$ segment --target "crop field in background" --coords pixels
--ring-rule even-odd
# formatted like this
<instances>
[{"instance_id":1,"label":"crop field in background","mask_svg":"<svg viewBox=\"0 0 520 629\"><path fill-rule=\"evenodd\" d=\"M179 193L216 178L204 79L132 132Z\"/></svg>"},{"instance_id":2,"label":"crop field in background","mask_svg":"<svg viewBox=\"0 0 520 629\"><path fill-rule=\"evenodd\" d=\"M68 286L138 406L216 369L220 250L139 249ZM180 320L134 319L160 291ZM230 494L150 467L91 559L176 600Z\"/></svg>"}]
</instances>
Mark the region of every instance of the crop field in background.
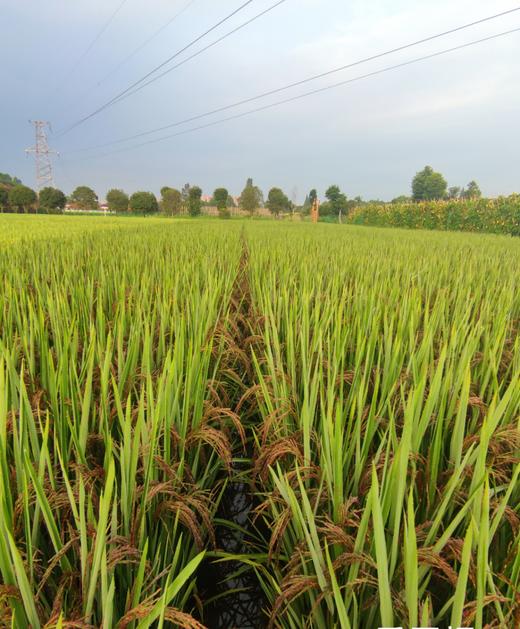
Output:
<instances>
[{"instance_id":1,"label":"crop field in background","mask_svg":"<svg viewBox=\"0 0 520 629\"><path fill-rule=\"evenodd\" d=\"M519 627L520 621L520 240L501 236L275 222L0 216L0 626L143 629L147 627L202 627L355 628L435 626ZM236 518L229 506L238 497L246 505Z\"/></svg>"},{"instance_id":2,"label":"crop field in background","mask_svg":"<svg viewBox=\"0 0 520 629\"><path fill-rule=\"evenodd\" d=\"M0 214L0 248L15 243L51 238L60 238L73 237L104 232L114 229L118 230L143 228L153 223L168 223L163 219L158 219L154 217L131 217L128 221L112 216L90 216L74 217L59 215L50 216L42 214L38 215ZM182 217L176 221L182 222Z\"/></svg>"},{"instance_id":3,"label":"crop field in background","mask_svg":"<svg viewBox=\"0 0 520 629\"><path fill-rule=\"evenodd\" d=\"M495 199L476 198L462 200L458 199L415 202L395 202L387 204L369 203L355 207L348 217L349 222L359 225L384 226L419 229L444 230L489 233L520 236L520 194L513 194L506 197L502 196Z\"/></svg>"}]
</instances>

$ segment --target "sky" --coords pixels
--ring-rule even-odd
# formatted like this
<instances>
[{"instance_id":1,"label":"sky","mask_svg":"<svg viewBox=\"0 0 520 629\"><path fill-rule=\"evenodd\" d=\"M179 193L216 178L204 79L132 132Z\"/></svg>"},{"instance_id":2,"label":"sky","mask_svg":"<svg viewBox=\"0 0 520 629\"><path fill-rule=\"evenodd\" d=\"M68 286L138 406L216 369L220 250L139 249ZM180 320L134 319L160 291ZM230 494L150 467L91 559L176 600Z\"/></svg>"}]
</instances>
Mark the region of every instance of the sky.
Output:
<instances>
[{"instance_id":1,"label":"sky","mask_svg":"<svg viewBox=\"0 0 520 629\"><path fill-rule=\"evenodd\" d=\"M235 34L136 93L76 125L245 3L239 0L0 0L0 62L2 69L0 108L0 171L20 177L26 185L36 186L34 160L23 151L34 144L34 130L28 120L50 120L49 146L61 154L53 160L56 185L69 194L77 185L91 185L102 199L110 188L159 192L162 186L200 185L206 195L222 185L238 196L250 176L266 193L271 186L281 187L293 201L301 202L310 188L317 188L321 197L328 186L336 183L350 197L388 200L409 192L413 175L428 164L444 174L450 186L476 180L486 196L520 192L518 149L520 145L520 32L370 77L288 103L193 131L189 130L342 81L346 81L449 48L520 27L520 10L507 16L374 60L249 104L133 140L100 146L189 118L518 6L510 0L287 0ZM177 63L274 4L277 0L253 0L241 11L174 59Z\"/></svg>"}]
</instances>

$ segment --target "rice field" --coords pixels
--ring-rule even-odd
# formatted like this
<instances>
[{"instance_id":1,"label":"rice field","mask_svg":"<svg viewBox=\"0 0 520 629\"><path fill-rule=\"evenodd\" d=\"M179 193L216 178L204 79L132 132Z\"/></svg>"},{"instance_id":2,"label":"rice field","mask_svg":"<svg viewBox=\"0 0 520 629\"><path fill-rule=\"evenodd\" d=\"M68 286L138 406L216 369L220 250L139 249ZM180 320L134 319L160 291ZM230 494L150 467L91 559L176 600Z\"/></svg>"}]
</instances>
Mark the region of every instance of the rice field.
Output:
<instances>
[{"instance_id":1,"label":"rice field","mask_svg":"<svg viewBox=\"0 0 520 629\"><path fill-rule=\"evenodd\" d=\"M520 241L510 237L341 226L239 221L0 216L0 626L140 629L147 627L375 628L380 627L519 627L520 615ZM229 506L239 498L244 504L237 516Z\"/></svg>"}]
</instances>

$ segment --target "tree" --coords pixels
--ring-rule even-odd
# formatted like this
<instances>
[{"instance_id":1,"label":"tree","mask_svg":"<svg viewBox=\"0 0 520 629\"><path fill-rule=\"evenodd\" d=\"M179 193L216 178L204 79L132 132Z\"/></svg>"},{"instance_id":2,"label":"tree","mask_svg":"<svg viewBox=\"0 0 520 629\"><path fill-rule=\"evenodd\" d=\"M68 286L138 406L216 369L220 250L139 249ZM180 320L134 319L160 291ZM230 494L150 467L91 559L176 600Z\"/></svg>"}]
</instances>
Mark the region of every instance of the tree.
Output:
<instances>
[{"instance_id":1,"label":"tree","mask_svg":"<svg viewBox=\"0 0 520 629\"><path fill-rule=\"evenodd\" d=\"M161 200L160 207L164 213L170 216L178 215L182 211L183 202L182 195L180 191L176 189L168 187L163 187L161 190Z\"/></svg>"},{"instance_id":2,"label":"tree","mask_svg":"<svg viewBox=\"0 0 520 629\"><path fill-rule=\"evenodd\" d=\"M52 187L45 187L40 191L39 196L39 203L40 207L48 211L57 210L61 210L65 207L66 201L66 197L64 193L60 190Z\"/></svg>"},{"instance_id":3,"label":"tree","mask_svg":"<svg viewBox=\"0 0 520 629\"><path fill-rule=\"evenodd\" d=\"M98 209L98 198L96 194L90 187L86 186L78 186L73 192L70 197L71 202L75 203L80 209L85 210L91 210Z\"/></svg>"},{"instance_id":4,"label":"tree","mask_svg":"<svg viewBox=\"0 0 520 629\"><path fill-rule=\"evenodd\" d=\"M447 183L442 174L434 171L431 166L426 166L423 170L417 173L413 180L412 184L413 200L417 201L441 199L446 196L447 188Z\"/></svg>"},{"instance_id":5,"label":"tree","mask_svg":"<svg viewBox=\"0 0 520 629\"><path fill-rule=\"evenodd\" d=\"M325 194L330 206L330 213L337 216L341 216L342 213L347 210L347 198L345 194L341 192L340 188L336 185L331 185L327 190Z\"/></svg>"},{"instance_id":6,"label":"tree","mask_svg":"<svg viewBox=\"0 0 520 629\"><path fill-rule=\"evenodd\" d=\"M477 199L481 198L482 194L479 186L476 181L471 181L467 186L465 190L461 193L461 197L467 199Z\"/></svg>"},{"instance_id":7,"label":"tree","mask_svg":"<svg viewBox=\"0 0 520 629\"><path fill-rule=\"evenodd\" d=\"M453 186L448 189L448 191L447 195L449 199L458 199L461 195L461 188L457 186Z\"/></svg>"},{"instance_id":8,"label":"tree","mask_svg":"<svg viewBox=\"0 0 520 629\"><path fill-rule=\"evenodd\" d=\"M393 199L392 199L391 203L393 204L397 204L408 203L412 201L411 197L405 195L401 195L397 197Z\"/></svg>"},{"instance_id":9,"label":"tree","mask_svg":"<svg viewBox=\"0 0 520 629\"><path fill-rule=\"evenodd\" d=\"M219 214L221 218L230 218L230 213L228 207L228 202L229 194L227 189L223 188L217 188L214 192L213 197L217 207Z\"/></svg>"},{"instance_id":10,"label":"tree","mask_svg":"<svg viewBox=\"0 0 520 629\"><path fill-rule=\"evenodd\" d=\"M253 179L249 178L243 191L240 197L240 205L244 211L247 211L251 216L263 204L263 195L259 188L253 184Z\"/></svg>"},{"instance_id":11,"label":"tree","mask_svg":"<svg viewBox=\"0 0 520 629\"><path fill-rule=\"evenodd\" d=\"M303 212L307 214L310 213L311 210L318 198L317 191L316 189L311 189L311 190L307 196L303 206Z\"/></svg>"},{"instance_id":12,"label":"tree","mask_svg":"<svg viewBox=\"0 0 520 629\"><path fill-rule=\"evenodd\" d=\"M128 211L129 203L129 197L123 190L119 189L112 189L107 192L106 198L108 205L110 211L119 212L124 212Z\"/></svg>"},{"instance_id":13,"label":"tree","mask_svg":"<svg viewBox=\"0 0 520 629\"><path fill-rule=\"evenodd\" d=\"M8 203L8 193L7 189L3 188L0 187L0 210L2 210L7 207Z\"/></svg>"},{"instance_id":14,"label":"tree","mask_svg":"<svg viewBox=\"0 0 520 629\"><path fill-rule=\"evenodd\" d=\"M16 207L21 212L28 212L31 207L37 202L37 196L35 191L28 187L20 184L16 185L9 191L8 196L9 202L12 207Z\"/></svg>"},{"instance_id":15,"label":"tree","mask_svg":"<svg viewBox=\"0 0 520 629\"><path fill-rule=\"evenodd\" d=\"M288 198L283 192L280 188L274 187L269 191L268 198L266 205L270 211L278 217L280 213L289 210L291 206L291 203Z\"/></svg>"},{"instance_id":16,"label":"tree","mask_svg":"<svg viewBox=\"0 0 520 629\"><path fill-rule=\"evenodd\" d=\"M0 184L3 184L8 186L12 186L21 185L22 181L16 177L12 177L11 175L4 173L0 173Z\"/></svg>"},{"instance_id":17,"label":"tree","mask_svg":"<svg viewBox=\"0 0 520 629\"><path fill-rule=\"evenodd\" d=\"M315 201L317 200L317 193L316 189L312 189L306 196L305 200L302 207L302 212L307 215L310 214L310 213Z\"/></svg>"},{"instance_id":18,"label":"tree","mask_svg":"<svg viewBox=\"0 0 520 629\"><path fill-rule=\"evenodd\" d=\"M131 210L135 212L139 212L147 214L157 212L159 208L157 200L154 194L150 192L138 191L131 195L129 202L129 206Z\"/></svg>"},{"instance_id":19,"label":"tree","mask_svg":"<svg viewBox=\"0 0 520 629\"><path fill-rule=\"evenodd\" d=\"M201 200L202 192L201 188L197 186L194 186L189 189L188 204L189 214L192 216L196 216L200 215L201 211Z\"/></svg>"},{"instance_id":20,"label":"tree","mask_svg":"<svg viewBox=\"0 0 520 629\"><path fill-rule=\"evenodd\" d=\"M187 183L183 186L181 193L183 202L187 204L189 197L190 185L191 184Z\"/></svg>"}]
</instances>

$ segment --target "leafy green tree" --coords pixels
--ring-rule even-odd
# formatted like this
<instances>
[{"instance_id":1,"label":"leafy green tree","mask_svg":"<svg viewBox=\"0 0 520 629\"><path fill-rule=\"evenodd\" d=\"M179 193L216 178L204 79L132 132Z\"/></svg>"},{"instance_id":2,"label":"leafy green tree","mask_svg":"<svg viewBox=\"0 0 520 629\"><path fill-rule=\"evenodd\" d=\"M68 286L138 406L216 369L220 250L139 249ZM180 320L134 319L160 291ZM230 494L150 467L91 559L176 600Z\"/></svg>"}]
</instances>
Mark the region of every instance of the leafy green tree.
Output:
<instances>
[{"instance_id":1,"label":"leafy green tree","mask_svg":"<svg viewBox=\"0 0 520 629\"><path fill-rule=\"evenodd\" d=\"M124 212L128 211L129 203L129 197L123 190L119 189L112 189L107 192L106 198L107 202L110 210L116 212Z\"/></svg>"},{"instance_id":2,"label":"leafy green tree","mask_svg":"<svg viewBox=\"0 0 520 629\"><path fill-rule=\"evenodd\" d=\"M190 184L186 183L183 187L181 191L182 199L183 201L187 206L189 198Z\"/></svg>"},{"instance_id":3,"label":"leafy green tree","mask_svg":"<svg viewBox=\"0 0 520 629\"><path fill-rule=\"evenodd\" d=\"M274 187L269 191L268 195L268 199L266 205L273 214L278 217L281 213L290 209L291 203L288 198L280 188Z\"/></svg>"},{"instance_id":4,"label":"leafy green tree","mask_svg":"<svg viewBox=\"0 0 520 629\"><path fill-rule=\"evenodd\" d=\"M13 177L10 175L6 173L0 173L0 184L4 184L8 186L12 186L21 185L22 181L18 178L17 177Z\"/></svg>"},{"instance_id":5,"label":"leafy green tree","mask_svg":"<svg viewBox=\"0 0 520 629\"><path fill-rule=\"evenodd\" d=\"M131 195L129 202L129 206L132 211L147 214L157 212L159 208L157 200L154 194L150 192L138 191Z\"/></svg>"},{"instance_id":6,"label":"leafy green tree","mask_svg":"<svg viewBox=\"0 0 520 629\"><path fill-rule=\"evenodd\" d=\"M461 195L461 188L458 186L453 186L448 189L447 195L448 199L458 199Z\"/></svg>"},{"instance_id":7,"label":"leafy green tree","mask_svg":"<svg viewBox=\"0 0 520 629\"><path fill-rule=\"evenodd\" d=\"M8 204L8 193L7 189L0 187L0 210L2 210L6 208Z\"/></svg>"},{"instance_id":8,"label":"leafy green tree","mask_svg":"<svg viewBox=\"0 0 520 629\"><path fill-rule=\"evenodd\" d=\"M334 215L339 216L347 210L347 198L345 194L341 192L340 188L336 185L331 185L327 190L325 194L326 197L330 206L330 213Z\"/></svg>"},{"instance_id":9,"label":"leafy green tree","mask_svg":"<svg viewBox=\"0 0 520 629\"><path fill-rule=\"evenodd\" d=\"M302 207L302 212L305 214L309 214L315 201L317 198L317 193L316 189L312 189L306 197L304 203Z\"/></svg>"},{"instance_id":10,"label":"leafy green tree","mask_svg":"<svg viewBox=\"0 0 520 629\"><path fill-rule=\"evenodd\" d=\"M408 203L412 201L412 198L406 195L401 195L397 197L393 199L392 199L391 203L394 204L399 204Z\"/></svg>"},{"instance_id":11,"label":"leafy green tree","mask_svg":"<svg viewBox=\"0 0 520 629\"><path fill-rule=\"evenodd\" d=\"M230 218L230 213L228 207L228 202L229 194L227 188L218 188L214 191L213 198L214 200L221 218Z\"/></svg>"},{"instance_id":12,"label":"leafy green tree","mask_svg":"<svg viewBox=\"0 0 520 629\"><path fill-rule=\"evenodd\" d=\"M461 193L461 197L467 199L478 199L482 197L482 193L476 181L471 181L467 186Z\"/></svg>"},{"instance_id":13,"label":"leafy green tree","mask_svg":"<svg viewBox=\"0 0 520 629\"><path fill-rule=\"evenodd\" d=\"M176 189L168 187L163 187L161 190L161 199L160 206L162 211L167 215L172 216L180 214L183 206L183 201L181 192Z\"/></svg>"},{"instance_id":14,"label":"leafy green tree","mask_svg":"<svg viewBox=\"0 0 520 629\"><path fill-rule=\"evenodd\" d=\"M61 211L65 207L66 201L66 196L61 190L51 187L44 187L39 194L39 207L47 211Z\"/></svg>"},{"instance_id":15,"label":"leafy green tree","mask_svg":"<svg viewBox=\"0 0 520 629\"><path fill-rule=\"evenodd\" d=\"M192 186L189 191L188 202L188 208L190 216L197 216L201 214L201 200L202 192L201 188L197 186Z\"/></svg>"},{"instance_id":16,"label":"leafy green tree","mask_svg":"<svg viewBox=\"0 0 520 629\"><path fill-rule=\"evenodd\" d=\"M253 179L249 178L243 191L240 197L240 207L251 215L263 204L263 195L259 188L253 184Z\"/></svg>"},{"instance_id":17,"label":"leafy green tree","mask_svg":"<svg viewBox=\"0 0 520 629\"><path fill-rule=\"evenodd\" d=\"M214 191L213 198L218 209L226 209L229 195L227 188L218 188Z\"/></svg>"},{"instance_id":18,"label":"leafy green tree","mask_svg":"<svg viewBox=\"0 0 520 629\"><path fill-rule=\"evenodd\" d=\"M86 186L78 186L73 192L70 197L71 202L77 205L80 209L85 210L94 210L99 208L98 202L98 198L95 192L90 187Z\"/></svg>"},{"instance_id":19,"label":"leafy green tree","mask_svg":"<svg viewBox=\"0 0 520 629\"><path fill-rule=\"evenodd\" d=\"M327 202L322 202L320 205L319 212L319 216L322 217L327 217L332 215L332 208L330 202L326 201Z\"/></svg>"},{"instance_id":20,"label":"leafy green tree","mask_svg":"<svg viewBox=\"0 0 520 629\"><path fill-rule=\"evenodd\" d=\"M442 174L434 171L431 166L426 166L423 170L417 173L413 180L412 184L413 200L418 201L442 199L446 196L447 190L447 183Z\"/></svg>"},{"instance_id":21,"label":"leafy green tree","mask_svg":"<svg viewBox=\"0 0 520 629\"><path fill-rule=\"evenodd\" d=\"M8 195L9 203L12 207L16 207L19 212L28 212L35 204L37 200L37 196L35 191L28 187L20 184L19 184L10 189Z\"/></svg>"}]
</instances>

